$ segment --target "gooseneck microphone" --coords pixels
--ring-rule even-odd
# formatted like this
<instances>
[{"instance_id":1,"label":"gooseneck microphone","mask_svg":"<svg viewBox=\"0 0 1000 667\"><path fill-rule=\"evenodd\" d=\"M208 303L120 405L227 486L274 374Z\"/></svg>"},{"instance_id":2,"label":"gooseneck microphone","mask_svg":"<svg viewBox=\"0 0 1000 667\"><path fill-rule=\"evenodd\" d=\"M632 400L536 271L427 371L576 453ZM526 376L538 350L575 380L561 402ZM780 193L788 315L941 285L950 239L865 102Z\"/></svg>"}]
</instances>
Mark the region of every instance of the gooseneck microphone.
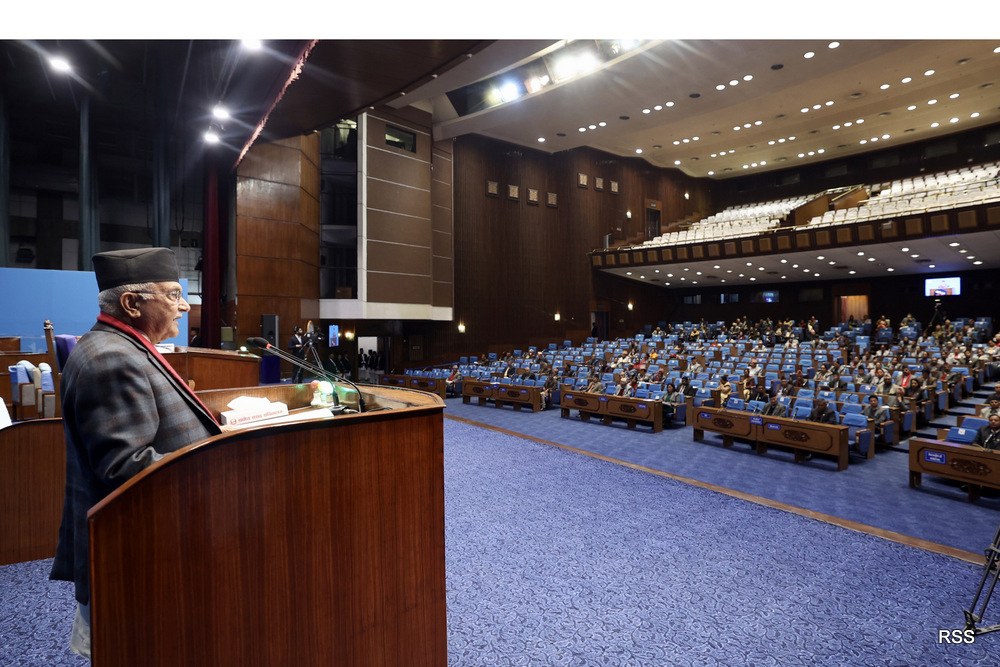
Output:
<instances>
[{"instance_id":1,"label":"gooseneck microphone","mask_svg":"<svg viewBox=\"0 0 1000 667\"><path fill-rule=\"evenodd\" d=\"M349 384L358 394L359 412L365 412L366 408L362 392L352 381L330 372L325 369L304 361L273 346L265 339L260 337L248 338L247 343L272 354L317 376L334 384L343 383ZM334 391L333 396L336 403L339 404L339 399Z\"/></svg>"}]
</instances>

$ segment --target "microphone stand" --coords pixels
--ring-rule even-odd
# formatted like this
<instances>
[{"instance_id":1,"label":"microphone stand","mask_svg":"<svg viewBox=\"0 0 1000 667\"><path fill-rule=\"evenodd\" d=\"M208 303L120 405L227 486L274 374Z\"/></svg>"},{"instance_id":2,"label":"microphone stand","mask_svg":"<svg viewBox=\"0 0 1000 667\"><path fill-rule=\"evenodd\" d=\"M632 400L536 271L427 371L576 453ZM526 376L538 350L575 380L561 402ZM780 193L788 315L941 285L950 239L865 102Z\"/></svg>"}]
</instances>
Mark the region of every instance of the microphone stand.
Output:
<instances>
[{"instance_id":1,"label":"microphone stand","mask_svg":"<svg viewBox=\"0 0 1000 667\"><path fill-rule=\"evenodd\" d=\"M365 412L366 408L364 399L361 391L354 383L347 379L332 373L323 368L304 361L273 346L265 339L257 337L248 339L247 343L272 354L309 372L314 375L334 384L345 383L353 387L358 394L359 412ZM339 398L334 391L333 396L336 405L339 405Z\"/></svg>"},{"instance_id":2,"label":"microphone stand","mask_svg":"<svg viewBox=\"0 0 1000 667\"><path fill-rule=\"evenodd\" d=\"M1000 526L991 544L986 551L986 560L981 581L969 609L964 610L966 631L972 631L977 635L984 634L1000 630L1000 624L982 628L976 627L976 624L982 620L988 604L1000 577ZM976 607L992 572L992 578L982 600L982 604L977 614Z\"/></svg>"}]
</instances>

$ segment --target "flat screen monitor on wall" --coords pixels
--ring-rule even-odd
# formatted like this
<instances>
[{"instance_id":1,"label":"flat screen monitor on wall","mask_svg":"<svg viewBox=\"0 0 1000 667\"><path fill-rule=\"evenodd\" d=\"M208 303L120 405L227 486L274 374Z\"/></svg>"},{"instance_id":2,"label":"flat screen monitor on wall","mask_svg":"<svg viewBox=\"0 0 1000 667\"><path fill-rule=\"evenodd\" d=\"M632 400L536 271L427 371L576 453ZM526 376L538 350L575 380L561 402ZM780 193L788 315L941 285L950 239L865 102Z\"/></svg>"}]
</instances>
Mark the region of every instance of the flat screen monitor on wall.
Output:
<instances>
[{"instance_id":1,"label":"flat screen monitor on wall","mask_svg":"<svg viewBox=\"0 0 1000 667\"><path fill-rule=\"evenodd\" d=\"M328 346L331 348L339 346L339 325L329 325L329 333Z\"/></svg>"},{"instance_id":2,"label":"flat screen monitor on wall","mask_svg":"<svg viewBox=\"0 0 1000 667\"><path fill-rule=\"evenodd\" d=\"M952 296L961 294L961 277L946 277L944 278L933 278L925 279L925 296L933 297L944 296Z\"/></svg>"}]
</instances>

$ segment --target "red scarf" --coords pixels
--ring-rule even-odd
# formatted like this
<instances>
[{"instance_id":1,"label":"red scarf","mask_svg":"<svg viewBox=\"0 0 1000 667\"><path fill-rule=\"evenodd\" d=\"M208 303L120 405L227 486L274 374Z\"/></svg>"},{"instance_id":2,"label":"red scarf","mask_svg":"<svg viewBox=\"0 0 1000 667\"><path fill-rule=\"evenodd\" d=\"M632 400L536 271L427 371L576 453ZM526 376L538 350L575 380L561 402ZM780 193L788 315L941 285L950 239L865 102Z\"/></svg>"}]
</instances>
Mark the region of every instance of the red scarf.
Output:
<instances>
[{"instance_id":1,"label":"red scarf","mask_svg":"<svg viewBox=\"0 0 1000 667\"><path fill-rule=\"evenodd\" d=\"M213 420L217 424L214 414L201 401L190 387L186 381L182 379L173 367L144 335L133 327L103 312L98 315L98 321L118 329L141 344L145 350L155 357L187 393Z\"/></svg>"}]
</instances>

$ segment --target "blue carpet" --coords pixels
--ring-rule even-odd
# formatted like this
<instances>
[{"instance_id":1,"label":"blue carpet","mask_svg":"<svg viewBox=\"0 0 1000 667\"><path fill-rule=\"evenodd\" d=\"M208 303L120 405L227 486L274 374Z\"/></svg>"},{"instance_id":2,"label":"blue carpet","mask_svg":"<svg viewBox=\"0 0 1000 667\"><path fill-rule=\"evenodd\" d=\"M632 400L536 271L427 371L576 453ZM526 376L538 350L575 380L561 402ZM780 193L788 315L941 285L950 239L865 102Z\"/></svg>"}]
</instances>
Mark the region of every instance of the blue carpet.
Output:
<instances>
[{"instance_id":1,"label":"blue carpet","mask_svg":"<svg viewBox=\"0 0 1000 667\"><path fill-rule=\"evenodd\" d=\"M956 560L535 442L446 421L446 502L450 665L464 665L970 665L995 664L996 646L990 635L962 647L937 643L937 630L962 626L962 612L981 576L981 568Z\"/></svg>"},{"instance_id":2,"label":"blue carpet","mask_svg":"<svg viewBox=\"0 0 1000 667\"><path fill-rule=\"evenodd\" d=\"M580 449L585 451L775 501L978 554L990 544L1000 521L1000 498L986 497L971 505L957 483L925 475L921 489L909 489L908 454L903 448L880 450L871 461L852 455L848 469L839 473L832 458L817 457L807 463L794 464L792 452L774 449L759 457L748 444L737 443L731 448L722 448L721 437L707 432L703 442L693 442L691 427L673 426L658 434L641 425L629 431L623 421L607 426L594 419L585 423L575 416L563 420L557 408L537 413L463 403L460 399L447 399L446 414Z\"/></svg>"}]
</instances>

